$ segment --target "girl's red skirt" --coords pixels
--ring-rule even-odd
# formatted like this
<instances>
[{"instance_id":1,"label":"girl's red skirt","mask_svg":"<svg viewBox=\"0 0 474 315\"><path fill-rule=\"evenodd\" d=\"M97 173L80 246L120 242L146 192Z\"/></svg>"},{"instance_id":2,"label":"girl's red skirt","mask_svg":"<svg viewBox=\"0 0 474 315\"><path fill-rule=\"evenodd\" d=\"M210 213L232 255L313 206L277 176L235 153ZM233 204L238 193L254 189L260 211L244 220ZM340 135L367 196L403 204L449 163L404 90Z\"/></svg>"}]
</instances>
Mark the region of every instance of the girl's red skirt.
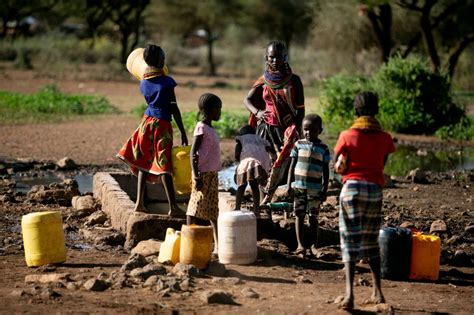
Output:
<instances>
[{"instance_id":1,"label":"girl's red skirt","mask_svg":"<svg viewBox=\"0 0 474 315\"><path fill-rule=\"evenodd\" d=\"M131 167L131 170L136 176L139 170L149 173L146 178L147 182L153 183L158 182L160 174L172 174L171 152L173 143L173 135L171 122L145 115L138 127L129 139L118 152L117 157L124 161Z\"/></svg>"}]
</instances>

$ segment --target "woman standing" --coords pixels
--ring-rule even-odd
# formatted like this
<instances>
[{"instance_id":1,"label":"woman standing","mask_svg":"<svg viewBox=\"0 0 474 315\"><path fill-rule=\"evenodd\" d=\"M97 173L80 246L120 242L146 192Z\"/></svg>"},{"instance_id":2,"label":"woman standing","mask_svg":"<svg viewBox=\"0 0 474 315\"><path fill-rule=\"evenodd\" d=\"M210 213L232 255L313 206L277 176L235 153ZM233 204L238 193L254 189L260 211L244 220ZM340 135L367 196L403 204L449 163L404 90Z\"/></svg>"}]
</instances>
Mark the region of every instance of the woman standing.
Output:
<instances>
[{"instance_id":1,"label":"woman standing","mask_svg":"<svg viewBox=\"0 0 474 315\"><path fill-rule=\"evenodd\" d=\"M305 112L304 107L304 91L300 77L293 73L288 63L288 57L285 46L282 42L272 41L267 45L265 57L266 69L263 75L254 83L243 103L251 113L249 120L249 124L255 127L258 135L269 141L277 156L273 163L268 183L264 190L265 196L261 204L270 202L278 185L286 180L289 163L289 156L294 143L298 139L298 135Z\"/></svg>"}]
</instances>

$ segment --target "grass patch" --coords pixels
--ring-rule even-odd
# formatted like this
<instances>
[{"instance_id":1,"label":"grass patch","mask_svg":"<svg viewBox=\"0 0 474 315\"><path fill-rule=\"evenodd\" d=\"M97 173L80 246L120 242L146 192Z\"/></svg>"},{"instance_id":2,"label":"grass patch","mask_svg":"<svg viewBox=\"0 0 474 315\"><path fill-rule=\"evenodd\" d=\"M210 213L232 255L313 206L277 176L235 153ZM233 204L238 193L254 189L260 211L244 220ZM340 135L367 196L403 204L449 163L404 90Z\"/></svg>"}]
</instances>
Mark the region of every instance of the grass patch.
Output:
<instances>
[{"instance_id":1,"label":"grass patch","mask_svg":"<svg viewBox=\"0 0 474 315\"><path fill-rule=\"evenodd\" d=\"M78 116L82 116L111 113L115 113L119 111L103 97L83 95L68 95L60 92L55 85L48 85L38 92L34 94L24 94L4 91L0 91L0 123L17 123L42 122L63 121Z\"/></svg>"}]
</instances>

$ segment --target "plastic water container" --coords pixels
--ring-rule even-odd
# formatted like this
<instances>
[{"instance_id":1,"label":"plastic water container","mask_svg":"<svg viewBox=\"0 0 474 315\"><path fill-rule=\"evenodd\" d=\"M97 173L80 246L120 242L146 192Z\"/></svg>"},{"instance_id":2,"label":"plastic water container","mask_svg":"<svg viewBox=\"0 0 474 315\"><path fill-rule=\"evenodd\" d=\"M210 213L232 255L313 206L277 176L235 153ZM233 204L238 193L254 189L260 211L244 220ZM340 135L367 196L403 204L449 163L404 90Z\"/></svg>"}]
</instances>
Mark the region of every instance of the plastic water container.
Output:
<instances>
[{"instance_id":1,"label":"plastic water container","mask_svg":"<svg viewBox=\"0 0 474 315\"><path fill-rule=\"evenodd\" d=\"M60 212L54 211L47 211L41 212L32 213L22 216L21 224L24 244L25 258L27 266L39 266L51 263L61 263L66 261L66 251L64 235L62 224L62 220Z\"/></svg>"},{"instance_id":2,"label":"plastic water container","mask_svg":"<svg viewBox=\"0 0 474 315\"><path fill-rule=\"evenodd\" d=\"M381 260L381 275L383 279L400 280L407 280L410 274L410 270L412 246L412 233L410 229L402 228L397 228L385 227L380 230L378 242L379 241Z\"/></svg>"},{"instance_id":3,"label":"plastic water container","mask_svg":"<svg viewBox=\"0 0 474 315\"><path fill-rule=\"evenodd\" d=\"M414 280L429 280L436 281L439 276L440 263L441 241L439 237L434 235L425 235L421 233L414 233L412 239L412 248L411 265L409 279Z\"/></svg>"},{"instance_id":4,"label":"plastic water container","mask_svg":"<svg viewBox=\"0 0 474 315\"><path fill-rule=\"evenodd\" d=\"M138 80L142 80L146 69L148 66L144 60L143 58L143 54L144 48L138 48L134 50L133 50L129 55L126 62L126 67L129 72ZM165 64L164 70L167 75L168 70Z\"/></svg>"},{"instance_id":5,"label":"plastic water container","mask_svg":"<svg viewBox=\"0 0 474 315\"><path fill-rule=\"evenodd\" d=\"M257 257L257 229L256 218L253 212L237 210L221 213L218 218L218 235L219 245L218 249L219 261L224 264L249 264L254 262Z\"/></svg>"},{"instance_id":6,"label":"plastic water container","mask_svg":"<svg viewBox=\"0 0 474 315\"><path fill-rule=\"evenodd\" d=\"M158 258L158 262L162 263L167 261L171 261L174 265L179 262L180 250L180 240L181 242L180 232L175 230L171 228L167 228L164 242L161 245L159 254Z\"/></svg>"},{"instance_id":7,"label":"plastic water container","mask_svg":"<svg viewBox=\"0 0 474 315\"><path fill-rule=\"evenodd\" d=\"M190 154L191 146L190 145L186 146L172 147L172 157L173 173L173 177L175 189L178 194L190 194L192 185L192 172L190 158Z\"/></svg>"},{"instance_id":8,"label":"plastic water container","mask_svg":"<svg viewBox=\"0 0 474 315\"><path fill-rule=\"evenodd\" d=\"M200 269L205 269L210 261L212 255L213 237L213 230L211 226L187 225L183 225L181 229L181 240L179 261L182 263L191 264Z\"/></svg>"}]
</instances>

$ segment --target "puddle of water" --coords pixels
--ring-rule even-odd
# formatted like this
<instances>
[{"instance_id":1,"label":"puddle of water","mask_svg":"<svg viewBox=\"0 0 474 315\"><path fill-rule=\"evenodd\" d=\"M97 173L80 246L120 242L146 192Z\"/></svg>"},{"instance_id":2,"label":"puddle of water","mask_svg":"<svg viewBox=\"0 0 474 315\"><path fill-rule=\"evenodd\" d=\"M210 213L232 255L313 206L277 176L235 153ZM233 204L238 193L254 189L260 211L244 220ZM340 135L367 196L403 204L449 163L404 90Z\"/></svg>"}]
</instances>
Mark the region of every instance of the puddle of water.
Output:
<instances>
[{"instance_id":1,"label":"puddle of water","mask_svg":"<svg viewBox=\"0 0 474 315\"><path fill-rule=\"evenodd\" d=\"M434 151L424 150L420 150L414 147L410 146L399 145L394 153L390 155L385 168L385 173L397 176L403 176L407 175L409 171L418 168L427 171L440 171L455 170L459 171L474 170L474 148L464 148L461 150L438 150ZM232 188L237 189L237 185L234 182L234 175L236 164L224 169L219 172L219 183L220 187L225 189ZM336 177L338 175L332 174Z\"/></svg>"},{"instance_id":2,"label":"puddle of water","mask_svg":"<svg viewBox=\"0 0 474 315\"><path fill-rule=\"evenodd\" d=\"M427 171L440 171L455 170L459 171L474 170L474 148L465 148L458 150L423 150L408 146L397 146L397 150L389 156L385 170L387 174L398 176L404 176L411 170L418 168Z\"/></svg>"},{"instance_id":3,"label":"puddle of water","mask_svg":"<svg viewBox=\"0 0 474 315\"><path fill-rule=\"evenodd\" d=\"M16 186L15 188L17 192L21 192L26 193L30 190L32 186L37 185L43 185L47 186L53 183L60 183L69 177L54 175L58 173L49 172L37 177L26 177L17 175L17 174L12 177L16 182ZM76 180L78 184L78 188L81 194L92 192L92 183L93 175L89 174L78 174L71 178Z\"/></svg>"}]
</instances>

